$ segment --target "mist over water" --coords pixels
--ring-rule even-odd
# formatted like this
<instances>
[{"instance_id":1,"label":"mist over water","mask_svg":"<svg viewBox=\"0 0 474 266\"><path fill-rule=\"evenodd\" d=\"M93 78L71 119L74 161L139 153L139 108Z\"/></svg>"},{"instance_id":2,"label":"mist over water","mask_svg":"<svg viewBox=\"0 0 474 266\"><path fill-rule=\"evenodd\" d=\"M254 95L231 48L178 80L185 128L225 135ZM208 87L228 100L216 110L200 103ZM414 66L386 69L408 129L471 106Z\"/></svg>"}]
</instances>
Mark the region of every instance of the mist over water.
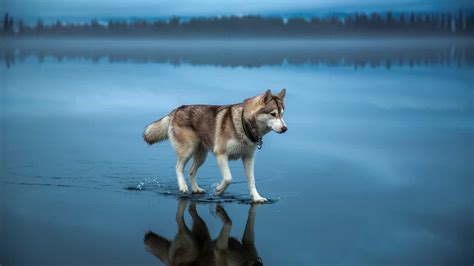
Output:
<instances>
[{"instance_id":1,"label":"mist over water","mask_svg":"<svg viewBox=\"0 0 474 266\"><path fill-rule=\"evenodd\" d=\"M230 39L191 39L185 40L134 39L80 39L76 38L38 39L24 38L26 39L7 39L1 44L2 58L3 63L9 66L33 56L40 62L48 58L54 59L59 61L71 59L83 59L94 62L105 61L112 63L122 62L143 63L159 63L226 66L235 67L259 67L267 65L302 65L306 64L317 65L367 67L379 67L406 66L413 67L423 65L474 66L474 47L472 38L393 38L371 39L358 38L348 39Z\"/></svg>"},{"instance_id":2,"label":"mist over water","mask_svg":"<svg viewBox=\"0 0 474 266\"><path fill-rule=\"evenodd\" d=\"M177 231L176 217L185 200L189 206L182 216L190 229L194 220L189 201L197 201L197 212L205 223L213 240L223 228L221 205L232 222L231 234L239 240L254 210L255 247L264 265L364 264L459 265L472 263L473 218L472 214L473 132L473 41L466 39L383 40L292 40L274 42L270 40L127 41L58 39L54 40L10 40L0 44L2 150L0 212L2 216L0 254L2 264L92 264L156 265L161 261L144 248L144 236L150 230L167 239L174 239ZM183 104L223 104L236 103L271 88L274 92L287 88L285 118L289 131L281 135L270 133L264 139L263 149L257 152L256 167L257 189L274 202L253 208L249 206L246 180L241 162L231 162L233 182L222 198L212 196L212 190L222 177L211 153L197 175L198 183L208 191L204 196L183 196L177 192L174 152L168 143L149 146L142 141L144 126Z\"/></svg>"}]
</instances>

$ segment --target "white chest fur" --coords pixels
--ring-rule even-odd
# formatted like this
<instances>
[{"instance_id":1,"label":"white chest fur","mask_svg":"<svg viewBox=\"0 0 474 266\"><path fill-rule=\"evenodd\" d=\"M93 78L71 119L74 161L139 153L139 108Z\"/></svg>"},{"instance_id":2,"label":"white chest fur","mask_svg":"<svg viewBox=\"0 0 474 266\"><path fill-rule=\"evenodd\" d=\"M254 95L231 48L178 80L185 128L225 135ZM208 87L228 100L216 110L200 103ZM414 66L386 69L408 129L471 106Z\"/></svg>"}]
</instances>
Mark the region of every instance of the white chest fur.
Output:
<instances>
[{"instance_id":1,"label":"white chest fur","mask_svg":"<svg viewBox=\"0 0 474 266\"><path fill-rule=\"evenodd\" d=\"M229 159L234 160L238 159L244 155L253 152L254 148L255 148L254 145L248 143L244 141L239 141L235 139L230 139L227 143L227 144L226 148Z\"/></svg>"}]
</instances>

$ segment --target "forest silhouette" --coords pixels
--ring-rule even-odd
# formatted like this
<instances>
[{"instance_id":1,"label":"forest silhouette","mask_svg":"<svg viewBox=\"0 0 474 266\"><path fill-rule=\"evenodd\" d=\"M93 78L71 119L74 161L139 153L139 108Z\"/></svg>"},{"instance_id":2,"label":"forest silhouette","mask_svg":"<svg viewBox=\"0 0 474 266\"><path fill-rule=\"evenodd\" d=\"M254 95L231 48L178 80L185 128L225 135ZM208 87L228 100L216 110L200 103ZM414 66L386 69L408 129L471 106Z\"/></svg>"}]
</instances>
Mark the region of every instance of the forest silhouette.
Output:
<instances>
[{"instance_id":1,"label":"forest silhouette","mask_svg":"<svg viewBox=\"0 0 474 266\"><path fill-rule=\"evenodd\" d=\"M246 16L196 17L185 19L175 16L168 19L147 20L143 19L125 20L111 19L106 21L95 19L82 23L67 23L60 21L48 24L39 18L35 24L29 25L20 20L15 19L7 13L2 21L1 34L9 36L57 36L70 37L77 36L104 37L111 36L124 37L128 36L159 37L269 37L302 37L366 35L371 36L408 36L469 35L474 32L474 11L466 10L460 10L454 13L395 13L390 12L382 13L355 13L342 16L325 16L308 18L298 17L293 17L286 19L279 17L266 17L251 15Z\"/></svg>"}]
</instances>

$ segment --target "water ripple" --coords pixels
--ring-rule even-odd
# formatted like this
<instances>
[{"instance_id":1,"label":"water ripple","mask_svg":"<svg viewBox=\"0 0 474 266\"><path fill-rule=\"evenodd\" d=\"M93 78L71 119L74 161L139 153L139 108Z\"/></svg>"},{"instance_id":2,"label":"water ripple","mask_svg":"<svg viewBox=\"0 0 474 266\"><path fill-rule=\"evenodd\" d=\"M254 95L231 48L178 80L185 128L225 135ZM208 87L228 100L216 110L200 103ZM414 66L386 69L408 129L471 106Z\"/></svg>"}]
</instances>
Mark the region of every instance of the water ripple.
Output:
<instances>
[{"instance_id":1,"label":"water ripple","mask_svg":"<svg viewBox=\"0 0 474 266\"><path fill-rule=\"evenodd\" d=\"M176 198L179 199L188 199L200 203L228 203L251 204L252 201L248 194L227 192L221 196L214 194L216 183L207 185L205 184L200 186L206 189L206 193L200 194L185 194L180 192L175 181L163 181L157 178L149 177L139 181L138 184L132 184L125 187L125 190L132 191L148 191L157 193L163 196ZM268 203L276 203L280 198L275 199L268 199Z\"/></svg>"}]
</instances>

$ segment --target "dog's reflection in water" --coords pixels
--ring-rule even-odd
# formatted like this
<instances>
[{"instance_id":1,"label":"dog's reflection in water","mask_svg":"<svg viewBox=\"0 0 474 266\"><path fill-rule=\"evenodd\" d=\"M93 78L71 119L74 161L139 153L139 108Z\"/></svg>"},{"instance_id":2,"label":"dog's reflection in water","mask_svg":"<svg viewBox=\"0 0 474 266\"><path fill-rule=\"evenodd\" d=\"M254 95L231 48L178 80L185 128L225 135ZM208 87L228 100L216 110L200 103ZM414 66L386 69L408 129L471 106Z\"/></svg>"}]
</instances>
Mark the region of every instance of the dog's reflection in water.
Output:
<instances>
[{"instance_id":1,"label":"dog's reflection in water","mask_svg":"<svg viewBox=\"0 0 474 266\"><path fill-rule=\"evenodd\" d=\"M258 255L254 242L254 224L257 205L251 205L248 214L245 230L241 242L230 236L232 222L225 210L222 206L217 205L216 212L223 224L222 228L217 238L213 240L210 235L206 224L202 218L198 215L195 202L191 202L188 210L192 218L193 224L191 231L185 223L184 214L187 203L185 200L181 200L178 206L178 210L176 216L176 221L178 225L178 232L175 238L171 241L151 231L144 235L144 243L147 250L158 258L167 265L263 265L261 259Z\"/></svg>"}]
</instances>

